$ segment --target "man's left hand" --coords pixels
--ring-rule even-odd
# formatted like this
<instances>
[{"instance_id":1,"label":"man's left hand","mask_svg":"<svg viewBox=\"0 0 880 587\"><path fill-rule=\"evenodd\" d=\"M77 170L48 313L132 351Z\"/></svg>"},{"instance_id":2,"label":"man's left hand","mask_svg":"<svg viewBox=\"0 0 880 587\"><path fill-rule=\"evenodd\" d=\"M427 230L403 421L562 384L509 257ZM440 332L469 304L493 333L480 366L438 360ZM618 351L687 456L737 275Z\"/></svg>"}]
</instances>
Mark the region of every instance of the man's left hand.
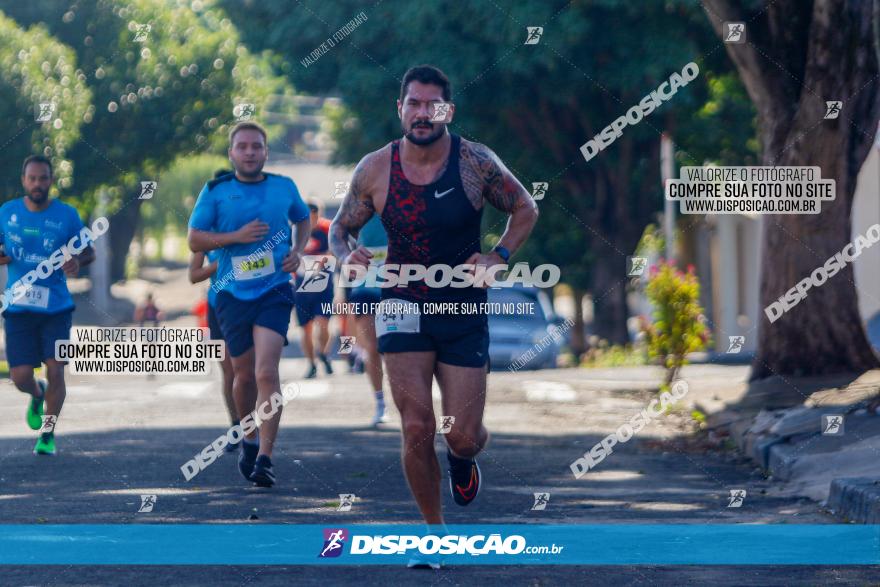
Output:
<instances>
[{"instance_id":1,"label":"man's left hand","mask_svg":"<svg viewBox=\"0 0 880 587\"><path fill-rule=\"evenodd\" d=\"M292 249L284 259L282 265L282 271L289 273L294 273L300 265L301 261L301 257L299 253Z\"/></svg>"},{"instance_id":2,"label":"man's left hand","mask_svg":"<svg viewBox=\"0 0 880 587\"><path fill-rule=\"evenodd\" d=\"M465 264L477 267L483 267L487 269L493 266L500 265L508 265L497 253L493 251L486 255L479 253L475 253L468 258L465 262ZM495 280L490 275L486 275L482 280L481 287L486 288L491 287ZM475 269L474 274L476 274L476 268Z\"/></svg>"},{"instance_id":3,"label":"man's left hand","mask_svg":"<svg viewBox=\"0 0 880 587\"><path fill-rule=\"evenodd\" d=\"M79 272L80 266L79 260L75 257L72 257L62 265L62 269L65 274L68 278L73 278L77 276Z\"/></svg>"}]
</instances>

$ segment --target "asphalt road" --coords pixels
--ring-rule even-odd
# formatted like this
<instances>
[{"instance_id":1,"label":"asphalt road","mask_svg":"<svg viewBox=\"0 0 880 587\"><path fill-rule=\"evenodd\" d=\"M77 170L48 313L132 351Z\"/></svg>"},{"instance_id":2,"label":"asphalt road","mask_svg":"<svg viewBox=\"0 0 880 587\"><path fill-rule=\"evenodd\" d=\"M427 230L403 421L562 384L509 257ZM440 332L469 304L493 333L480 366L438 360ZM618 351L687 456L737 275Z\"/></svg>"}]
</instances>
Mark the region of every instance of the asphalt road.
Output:
<instances>
[{"instance_id":1,"label":"asphalt road","mask_svg":"<svg viewBox=\"0 0 880 587\"><path fill-rule=\"evenodd\" d=\"M234 456L224 456L188 483L181 476L180 466L225 430L227 423L219 393L219 381L180 377L70 377L67 405L57 429L59 456L39 459L31 454L35 435L24 424L25 398L6 381L0 384L0 523L192 523L291 524L418 523L420 519L399 466L399 421L392 406L390 422L379 431L367 428L373 402L364 376L345 373L301 383L297 398L285 408L275 462L279 485L269 491L252 488L237 472ZM447 523L675 523L698 524L741 523L791 524L836 522L812 501L764 495L769 482L734 454L711 449L692 437L693 424L686 411L672 414L645 429L582 479L574 479L568 464L647 404L657 372L647 368L596 371L564 370L491 374L486 422L494 437L480 460L486 484L478 500L468 508L458 508L444 495ZM1 584L80 585L202 585L373 584L386 583L520 585L580 584L627 585L734 584L738 585L859 584L880 581L880 570L861 567L603 567L462 567L420 572L393 567L121 567L7 567L0 569ZM691 367L691 378L744 377L744 367ZM300 360L284 360L281 379L295 382L305 367ZM748 496L741 508L728 508L728 491L748 487ZM550 506L544 511L531 511L534 491L550 491ZM339 493L354 493L358 498L350 512L335 511ZM141 494L157 494L157 505L152 513L137 513ZM435 446L442 457L440 436Z\"/></svg>"}]
</instances>

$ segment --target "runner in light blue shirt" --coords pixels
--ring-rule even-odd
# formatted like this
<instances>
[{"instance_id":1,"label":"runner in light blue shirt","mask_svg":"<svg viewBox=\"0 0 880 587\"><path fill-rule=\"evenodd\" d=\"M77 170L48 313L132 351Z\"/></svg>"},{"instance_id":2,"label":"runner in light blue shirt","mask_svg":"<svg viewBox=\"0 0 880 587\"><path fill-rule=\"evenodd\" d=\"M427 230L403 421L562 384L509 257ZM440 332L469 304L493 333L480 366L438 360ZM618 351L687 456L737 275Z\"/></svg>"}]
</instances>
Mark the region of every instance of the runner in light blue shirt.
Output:
<instances>
[{"instance_id":1,"label":"runner in light blue shirt","mask_svg":"<svg viewBox=\"0 0 880 587\"><path fill-rule=\"evenodd\" d=\"M376 307L381 300L381 288L360 285L351 289L348 298L354 309L354 319L357 332L357 343L364 351L365 358L364 363L365 370L373 388L376 402L376 409L371 425L376 427L387 421L383 387L383 372L381 358L378 351L374 317ZM374 215L360 230L357 241L358 247L365 247L372 254L365 278L366 284L374 280L378 268L384 264L388 248L388 237L379 215Z\"/></svg>"},{"instance_id":2,"label":"runner in light blue shirt","mask_svg":"<svg viewBox=\"0 0 880 587\"><path fill-rule=\"evenodd\" d=\"M76 210L68 205L49 198L53 177L51 161L41 155L26 158L21 172L25 196L5 203L0 209L0 242L4 248L0 256L0 265L8 265L8 283L2 297L2 304L7 345L6 350L11 379L19 390L31 396L26 415L28 426L33 430L42 430L33 452L39 455L54 455L56 451L54 429L65 399L64 362L56 360L55 343L60 340L69 340L74 303L67 286L67 277L76 277L80 268L94 261L94 252L90 245L97 232L98 220L93 226L95 232L84 227ZM46 366L47 380L35 380L34 371L43 362ZM101 235L107 228L106 219L103 219Z\"/></svg>"},{"instance_id":3,"label":"runner in light blue shirt","mask_svg":"<svg viewBox=\"0 0 880 587\"><path fill-rule=\"evenodd\" d=\"M262 172L268 156L265 130L253 121L237 123L230 132L229 158L235 171L208 182L199 195L189 222L189 245L193 252L219 251L219 263L214 286L218 291L215 310L233 366L235 399L239 414L252 414L256 408L260 414L259 439L253 421L243 416L240 431L245 435L239 460L239 470L245 478L260 486L271 487L275 482L271 456L280 420L281 406L277 400L281 395L278 367L289 324L294 297L290 282L291 274L298 266L309 235L309 212L293 181L286 177Z\"/></svg>"}]
</instances>

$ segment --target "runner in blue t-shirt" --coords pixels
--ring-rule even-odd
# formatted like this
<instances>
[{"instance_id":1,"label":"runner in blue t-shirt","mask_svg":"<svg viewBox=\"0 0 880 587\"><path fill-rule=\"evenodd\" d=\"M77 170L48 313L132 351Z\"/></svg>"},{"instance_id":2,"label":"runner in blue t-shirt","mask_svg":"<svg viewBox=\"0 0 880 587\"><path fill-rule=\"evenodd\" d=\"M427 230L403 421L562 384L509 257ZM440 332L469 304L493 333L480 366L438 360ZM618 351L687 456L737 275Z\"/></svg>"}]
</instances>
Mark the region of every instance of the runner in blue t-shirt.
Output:
<instances>
[{"instance_id":1,"label":"runner in blue t-shirt","mask_svg":"<svg viewBox=\"0 0 880 587\"><path fill-rule=\"evenodd\" d=\"M0 242L3 248L0 254L0 265L8 265L8 281L2 300L7 357L11 378L19 390L32 396L27 409L27 423L32 430L42 430L33 452L39 455L54 455L56 451L54 429L65 399L64 362L55 359L55 341L69 339L74 303L67 287L66 278L76 276L80 268L94 261L94 252L89 244L92 238L73 207L48 197L54 176L50 160L41 156L31 156L24 160L21 179L26 196L5 203L0 208ZM48 381L34 379L34 370L45 362Z\"/></svg>"},{"instance_id":2,"label":"runner in blue t-shirt","mask_svg":"<svg viewBox=\"0 0 880 587\"><path fill-rule=\"evenodd\" d=\"M189 222L189 244L192 252L205 252L216 249L219 255L215 286L218 291L215 310L232 361L234 374L234 393L238 414L248 414L263 406L263 414L268 416L271 396L280 392L279 365L282 347L287 343L286 337L294 298L290 282L291 274L298 266L309 235L309 212L291 178L262 172L268 153L265 130L254 122L240 122L231 130L228 154L236 173L221 176L207 183L199 195ZM279 407L272 416L262 420L258 439L253 431L243 441L238 467L245 477L260 486L273 486L275 479L270 459L282 412ZM295 238L291 240L291 224L296 225Z\"/></svg>"},{"instance_id":3,"label":"runner in blue t-shirt","mask_svg":"<svg viewBox=\"0 0 880 587\"><path fill-rule=\"evenodd\" d=\"M354 305L354 318L357 334L357 344L364 349L366 356L365 364L367 375L372 385L376 402L376 411L371 423L374 427L387 421L384 394L382 387L383 371L381 359L378 349L374 317L377 306L381 300L381 289L362 284L352 289L348 301ZM365 283L373 281L378 268L384 264L388 248L388 238L379 216L375 214L360 230L357 240L357 246L370 254Z\"/></svg>"}]
</instances>

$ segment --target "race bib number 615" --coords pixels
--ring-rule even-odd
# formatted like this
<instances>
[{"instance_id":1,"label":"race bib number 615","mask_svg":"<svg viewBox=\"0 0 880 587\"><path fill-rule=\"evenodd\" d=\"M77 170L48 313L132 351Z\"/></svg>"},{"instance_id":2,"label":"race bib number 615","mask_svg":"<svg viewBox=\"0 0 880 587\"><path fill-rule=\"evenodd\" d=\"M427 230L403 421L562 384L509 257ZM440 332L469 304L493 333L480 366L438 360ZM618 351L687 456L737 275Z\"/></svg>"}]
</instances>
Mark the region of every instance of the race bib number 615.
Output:
<instances>
[{"instance_id":1,"label":"race bib number 615","mask_svg":"<svg viewBox=\"0 0 880 587\"><path fill-rule=\"evenodd\" d=\"M48 307L50 290L46 287L40 286L32 286L26 290L25 294L22 298L15 302L15 305L22 306L26 306L47 309Z\"/></svg>"}]
</instances>

